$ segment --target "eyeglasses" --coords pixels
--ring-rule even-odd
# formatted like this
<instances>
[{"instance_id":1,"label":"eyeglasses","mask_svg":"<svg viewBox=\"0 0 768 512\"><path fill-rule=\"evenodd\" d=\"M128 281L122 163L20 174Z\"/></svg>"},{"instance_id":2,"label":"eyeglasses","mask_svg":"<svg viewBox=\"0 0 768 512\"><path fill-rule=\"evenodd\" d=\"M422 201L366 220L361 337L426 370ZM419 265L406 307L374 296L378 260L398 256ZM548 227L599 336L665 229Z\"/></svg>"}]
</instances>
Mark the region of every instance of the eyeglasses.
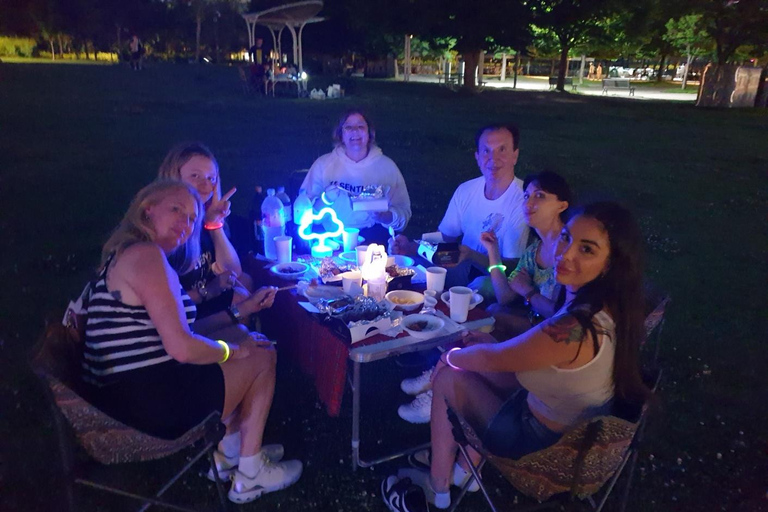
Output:
<instances>
[{"instance_id":1,"label":"eyeglasses","mask_svg":"<svg viewBox=\"0 0 768 512\"><path fill-rule=\"evenodd\" d=\"M367 131L368 128L367 125L346 125L342 127L342 128L345 133L350 133L358 131Z\"/></svg>"}]
</instances>

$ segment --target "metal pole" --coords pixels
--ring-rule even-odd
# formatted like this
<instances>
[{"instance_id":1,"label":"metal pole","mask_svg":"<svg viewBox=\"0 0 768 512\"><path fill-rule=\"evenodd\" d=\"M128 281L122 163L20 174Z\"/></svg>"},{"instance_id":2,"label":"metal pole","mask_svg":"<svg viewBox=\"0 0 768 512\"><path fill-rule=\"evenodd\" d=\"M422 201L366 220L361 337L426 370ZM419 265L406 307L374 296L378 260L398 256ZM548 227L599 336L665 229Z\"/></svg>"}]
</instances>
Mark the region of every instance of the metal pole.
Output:
<instances>
[{"instance_id":1,"label":"metal pole","mask_svg":"<svg viewBox=\"0 0 768 512\"><path fill-rule=\"evenodd\" d=\"M307 23L305 21L300 27L298 34L298 58L299 74L303 73L303 46L302 39L303 29Z\"/></svg>"},{"instance_id":2,"label":"metal pole","mask_svg":"<svg viewBox=\"0 0 768 512\"><path fill-rule=\"evenodd\" d=\"M352 470L355 472L359 465L360 451L360 435L359 431L360 413L360 363L357 361L353 361L353 381L352 385L353 389L352 433L352 438L351 442L352 450Z\"/></svg>"}]
</instances>

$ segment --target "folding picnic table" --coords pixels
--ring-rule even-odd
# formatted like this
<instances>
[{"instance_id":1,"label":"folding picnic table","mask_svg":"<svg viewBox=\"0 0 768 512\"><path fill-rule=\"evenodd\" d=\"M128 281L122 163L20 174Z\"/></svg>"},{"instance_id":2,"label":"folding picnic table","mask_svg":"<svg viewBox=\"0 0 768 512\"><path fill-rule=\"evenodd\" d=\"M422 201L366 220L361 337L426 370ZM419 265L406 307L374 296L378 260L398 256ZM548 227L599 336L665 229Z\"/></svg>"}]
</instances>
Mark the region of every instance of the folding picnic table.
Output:
<instances>
[{"instance_id":1,"label":"folding picnic table","mask_svg":"<svg viewBox=\"0 0 768 512\"><path fill-rule=\"evenodd\" d=\"M351 362L351 383L353 403L351 444L352 448L352 468L367 467L405 455L413 450L404 450L370 461L360 460L360 400L361 388L360 377L362 365L398 356L402 354L427 350L457 342L461 334L455 330L476 329L490 331L495 320L480 307L469 311L468 321L458 327L450 319L446 320L448 333L429 340L417 340L403 333L394 339L380 334L372 336L352 345L342 339L300 306L301 297L294 291L277 293L273 307L261 314L263 332L278 340L279 354L298 366L303 372L313 378L319 398L324 405L329 416L335 417L339 415L349 365ZM285 285L286 281L270 273L266 261L250 257L245 263L246 271L252 275L258 285L273 284L277 286ZM438 315L444 315L447 311L444 304L438 306Z\"/></svg>"}]
</instances>

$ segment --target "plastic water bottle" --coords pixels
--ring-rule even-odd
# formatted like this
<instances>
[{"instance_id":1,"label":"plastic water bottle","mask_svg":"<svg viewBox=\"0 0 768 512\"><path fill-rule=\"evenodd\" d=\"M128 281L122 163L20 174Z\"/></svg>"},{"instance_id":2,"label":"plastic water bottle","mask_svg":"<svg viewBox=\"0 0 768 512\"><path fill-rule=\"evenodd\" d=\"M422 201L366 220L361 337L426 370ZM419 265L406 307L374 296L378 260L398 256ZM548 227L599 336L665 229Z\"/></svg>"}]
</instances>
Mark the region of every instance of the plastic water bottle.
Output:
<instances>
[{"instance_id":1,"label":"plastic water bottle","mask_svg":"<svg viewBox=\"0 0 768 512\"><path fill-rule=\"evenodd\" d=\"M308 196L306 190L302 188L299 193L293 205L293 220L297 227L301 222L303 216L306 211L312 211L312 200Z\"/></svg>"},{"instance_id":2,"label":"plastic water bottle","mask_svg":"<svg viewBox=\"0 0 768 512\"><path fill-rule=\"evenodd\" d=\"M275 189L270 188L267 192L267 196L264 200L261 206L262 218L262 228L264 235L264 253L267 259L277 260L276 248L273 237L285 235L285 230L284 209L282 201L276 196Z\"/></svg>"},{"instance_id":3,"label":"plastic water bottle","mask_svg":"<svg viewBox=\"0 0 768 512\"><path fill-rule=\"evenodd\" d=\"M285 191L285 187L280 186L282 187L278 187L276 195L281 201L283 203L285 215L284 220L286 225L292 221L292 214L291 199Z\"/></svg>"}]
</instances>

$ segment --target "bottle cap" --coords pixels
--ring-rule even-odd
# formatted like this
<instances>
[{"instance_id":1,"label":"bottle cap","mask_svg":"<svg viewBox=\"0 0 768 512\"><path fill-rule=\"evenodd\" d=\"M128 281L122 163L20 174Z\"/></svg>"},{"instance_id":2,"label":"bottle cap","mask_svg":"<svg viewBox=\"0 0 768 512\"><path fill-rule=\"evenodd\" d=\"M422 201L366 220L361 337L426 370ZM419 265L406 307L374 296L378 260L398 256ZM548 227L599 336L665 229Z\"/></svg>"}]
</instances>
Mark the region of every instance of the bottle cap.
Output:
<instances>
[{"instance_id":1,"label":"bottle cap","mask_svg":"<svg viewBox=\"0 0 768 512\"><path fill-rule=\"evenodd\" d=\"M274 196L275 194L276 193L274 188L269 188L267 191L267 195L270 196Z\"/></svg>"}]
</instances>

